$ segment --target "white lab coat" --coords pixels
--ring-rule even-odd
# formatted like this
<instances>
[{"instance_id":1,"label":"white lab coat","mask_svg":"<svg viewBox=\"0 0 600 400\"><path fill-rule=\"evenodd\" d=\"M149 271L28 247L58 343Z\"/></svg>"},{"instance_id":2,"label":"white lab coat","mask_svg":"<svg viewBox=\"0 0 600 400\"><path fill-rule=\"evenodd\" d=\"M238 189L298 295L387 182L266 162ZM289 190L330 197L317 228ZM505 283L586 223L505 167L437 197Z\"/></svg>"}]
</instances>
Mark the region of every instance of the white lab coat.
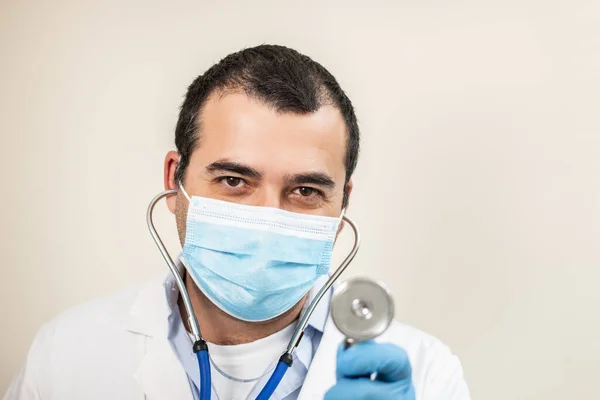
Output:
<instances>
[{"instance_id":1,"label":"white lab coat","mask_svg":"<svg viewBox=\"0 0 600 400\"><path fill-rule=\"evenodd\" d=\"M174 354L167 337L167 322L168 310L161 278L135 289L79 307L65 313L41 328L34 341L24 367L5 395L4 400L130 400L193 400L186 373ZM407 350L412 366L416 400L470 400L469 393L458 358L440 341L410 326L394 322L385 334L376 341L393 343ZM328 317L321 342L315 354L299 396L299 400L322 399L327 390L335 384L336 351L343 338Z\"/></svg>"}]
</instances>

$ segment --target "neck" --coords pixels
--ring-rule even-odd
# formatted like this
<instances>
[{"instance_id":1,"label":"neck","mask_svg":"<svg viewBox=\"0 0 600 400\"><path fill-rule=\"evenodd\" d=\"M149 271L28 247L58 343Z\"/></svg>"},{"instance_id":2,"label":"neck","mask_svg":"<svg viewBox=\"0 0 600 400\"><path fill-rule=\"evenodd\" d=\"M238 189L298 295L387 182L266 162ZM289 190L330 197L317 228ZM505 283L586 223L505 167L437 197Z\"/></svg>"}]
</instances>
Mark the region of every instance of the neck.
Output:
<instances>
[{"instance_id":1,"label":"neck","mask_svg":"<svg viewBox=\"0 0 600 400\"><path fill-rule=\"evenodd\" d=\"M271 320L260 322L248 322L237 319L224 312L209 300L186 274L185 279L185 283L201 332L203 338L208 342L221 345L229 345L249 343L268 336L281 330L296 320L299 316L307 297L306 295L291 309L282 315ZM186 315L185 309L181 301L179 301L179 311L182 316ZM187 324L187 318L183 318L186 329L190 330Z\"/></svg>"}]
</instances>

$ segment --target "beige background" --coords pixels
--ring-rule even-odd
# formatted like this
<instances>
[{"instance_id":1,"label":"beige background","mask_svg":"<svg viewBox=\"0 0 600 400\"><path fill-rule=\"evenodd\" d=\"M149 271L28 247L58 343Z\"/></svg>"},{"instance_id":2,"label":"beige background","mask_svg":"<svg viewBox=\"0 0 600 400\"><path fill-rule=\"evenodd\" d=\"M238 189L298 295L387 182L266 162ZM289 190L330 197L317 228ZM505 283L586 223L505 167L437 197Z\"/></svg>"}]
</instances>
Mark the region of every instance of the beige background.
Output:
<instances>
[{"instance_id":1,"label":"beige background","mask_svg":"<svg viewBox=\"0 0 600 400\"><path fill-rule=\"evenodd\" d=\"M0 166L3 174L1 199L0 392L4 390L22 362L37 327L66 308L139 282L166 270L145 226L146 203L162 188L162 163L165 152L173 147L173 130L182 96L193 78L229 52L264 42L287 44L319 60L334 73L355 103L364 136L363 146L350 213L361 226L365 242L351 271L385 280L396 294L397 318L439 336L461 357L474 399L496 400L517 399L600 399L597 378L600 367L600 270L600 3L596 1L444 1L440 0L292 2L240 1L2 1L0 7ZM165 207L160 207L159 225L175 250L175 226Z\"/></svg>"}]
</instances>

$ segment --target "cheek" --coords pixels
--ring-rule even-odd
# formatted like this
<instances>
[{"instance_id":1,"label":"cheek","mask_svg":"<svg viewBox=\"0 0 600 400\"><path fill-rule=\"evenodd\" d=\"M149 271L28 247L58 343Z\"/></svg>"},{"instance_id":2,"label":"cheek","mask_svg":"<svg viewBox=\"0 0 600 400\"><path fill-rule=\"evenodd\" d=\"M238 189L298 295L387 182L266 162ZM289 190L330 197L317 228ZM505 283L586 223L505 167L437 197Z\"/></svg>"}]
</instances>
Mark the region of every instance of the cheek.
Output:
<instances>
[{"instance_id":1,"label":"cheek","mask_svg":"<svg viewBox=\"0 0 600 400\"><path fill-rule=\"evenodd\" d=\"M180 240L180 244L183 246L185 239L186 229L186 225L188 206L188 202L182 193L178 193L176 197L175 213L178 235Z\"/></svg>"},{"instance_id":2,"label":"cheek","mask_svg":"<svg viewBox=\"0 0 600 400\"><path fill-rule=\"evenodd\" d=\"M324 216L333 217L340 217L342 210L342 201L341 190L339 195L337 194L324 203L321 208L319 214Z\"/></svg>"},{"instance_id":3,"label":"cheek","mask_svg":"<svg viewBox=\"0 0 600 400\"><path fill-rule=\"evenodd\" d=\"M167 207L172 214L174 214L176 213L177 203L177 196L170 196L166 198Z\"/></svg>"}]
</instances>

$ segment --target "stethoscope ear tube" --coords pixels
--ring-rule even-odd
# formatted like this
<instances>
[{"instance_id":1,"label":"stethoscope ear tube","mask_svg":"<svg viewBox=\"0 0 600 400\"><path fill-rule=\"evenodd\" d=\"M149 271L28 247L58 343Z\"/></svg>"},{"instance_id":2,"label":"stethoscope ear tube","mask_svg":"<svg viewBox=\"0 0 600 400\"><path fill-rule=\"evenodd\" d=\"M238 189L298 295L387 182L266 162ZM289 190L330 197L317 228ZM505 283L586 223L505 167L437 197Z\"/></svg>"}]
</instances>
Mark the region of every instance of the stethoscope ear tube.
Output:
<instances>
[{"instance_id":1,"label":"stethoscope ear tube","mask_svg":"<svg viewBox=\"0 0 600 400\"><path fill-rule=\"evenodd\" d=\"M301 319L295 332L288 345L286 352L287 354L292 355L294 350L302 337L303 333L314 310L323 297L352 261L359 249L361 240L360 233L356 224L348 217L345 215L341 218L349 224L353 231L355 240L353 247L344 260L317 293L309 305Z\"/></svg>"},{"instance_id":2,"label":"stethoscope ear tube","mask_svg":"<svg viewBox=\"0 0 600 400\"><path fill-rule=\"evenodd\" d=\"M176 195L179 191L174 189L162 192L153 198L148 207L146 217L148 229L164 260L168 266L174 278L182 299L187 315L187 320L189 328L192 332L195 342L203 341L198 323L182 277L181 276L178 269L163 243L155 228L153 220L153 210L157 203L162 199L169 196Z\"/></svg>"},{"instance_id":3,"label":"stethoscope ear tube","mask_svg":"<svg viewBox=\"0 0 600 400\"><path fill-rule=\"evenodd\" d=\"M173 261L156 230L153 220L153 213L155 205L163 198L177 194L178 190L168 190L159 194L153 198L148 207L146 217L148 228L153 239L174 278L183 302L186 312L188 325L194 338L194 342L193 349L197 357L200 374L200 400L210 400L211 396L211 372L207 345L201 335L199 325L195 316L192 305L183 280L176 265Z\"/></svg>"}]
</instances>

